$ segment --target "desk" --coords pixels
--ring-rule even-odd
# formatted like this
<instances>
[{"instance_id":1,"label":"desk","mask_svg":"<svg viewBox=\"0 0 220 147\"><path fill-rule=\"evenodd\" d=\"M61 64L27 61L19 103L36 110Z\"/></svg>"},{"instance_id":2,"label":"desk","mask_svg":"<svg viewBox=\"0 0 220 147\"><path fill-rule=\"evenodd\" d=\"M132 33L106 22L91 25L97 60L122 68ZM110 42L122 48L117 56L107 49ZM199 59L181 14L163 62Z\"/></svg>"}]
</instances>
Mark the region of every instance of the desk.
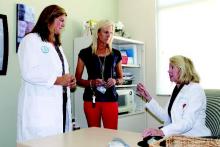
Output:
<instances>
[{"instance_id":1,"label":"desk","mask_svg":"<svg viewBox=\"0 0 220 147\"><path fill-rule=\"evenodd\" d=\"M101 128L97 128L93 127L95 128L86 128L74 131L59 135L47 137L41 139L37 139L23 142L24 143L19 143L18 142L17 147L107 147L109 142L114 138L116 137L120 138L126 142L131 147L137 147L137 142L141 140L142 140L141 135L140 133L130 132L126 131L114 130Z\"/></svg>"}]
</instances>

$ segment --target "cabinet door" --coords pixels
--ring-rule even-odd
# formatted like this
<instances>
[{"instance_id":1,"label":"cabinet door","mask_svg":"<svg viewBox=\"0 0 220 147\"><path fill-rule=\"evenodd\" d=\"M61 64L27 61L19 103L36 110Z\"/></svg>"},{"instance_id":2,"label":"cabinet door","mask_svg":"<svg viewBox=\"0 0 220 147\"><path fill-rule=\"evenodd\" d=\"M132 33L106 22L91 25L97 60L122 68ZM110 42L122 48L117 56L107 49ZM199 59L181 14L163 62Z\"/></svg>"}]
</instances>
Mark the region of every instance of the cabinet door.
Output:
<instances>
[{"instance_id":1,"label":"cabinet door","mask_svg":"<svg viewBox=\"0 0 220 147\"><path fill-rule=\"evenodd\" d=\"M119 116L119 120L118 127L119 130L124 130L136 132L142 132L146 127L146 113L144 112L140 113L138 113L134 115Z\"/></svg>"}]
</instances>

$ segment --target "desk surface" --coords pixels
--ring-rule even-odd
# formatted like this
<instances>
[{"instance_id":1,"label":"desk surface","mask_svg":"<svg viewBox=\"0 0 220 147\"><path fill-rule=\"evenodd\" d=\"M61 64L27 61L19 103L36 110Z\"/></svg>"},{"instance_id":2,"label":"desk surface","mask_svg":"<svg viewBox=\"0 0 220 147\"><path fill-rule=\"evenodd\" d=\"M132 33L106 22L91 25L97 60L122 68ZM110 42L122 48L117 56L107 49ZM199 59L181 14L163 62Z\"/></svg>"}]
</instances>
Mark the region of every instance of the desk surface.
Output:
<instances>
[{"instance_id":1,"label":"desk surface","mask_svg":"<svg viewBox=\"0 0 220 147\"><path fill-rule=\"evenodd\" d=\"M137 142L141 140L142 140L141 135L140 133L131 132L125 131L115 130L99 128L84 128L86 129L82 129L63 134L54 136L46 137L41 139L37 139L20 143L17 144L17 147L108 147L108 143L114 138L120 138L126 142L131 147L137 147Z\"/></svg>"}]
</instances>

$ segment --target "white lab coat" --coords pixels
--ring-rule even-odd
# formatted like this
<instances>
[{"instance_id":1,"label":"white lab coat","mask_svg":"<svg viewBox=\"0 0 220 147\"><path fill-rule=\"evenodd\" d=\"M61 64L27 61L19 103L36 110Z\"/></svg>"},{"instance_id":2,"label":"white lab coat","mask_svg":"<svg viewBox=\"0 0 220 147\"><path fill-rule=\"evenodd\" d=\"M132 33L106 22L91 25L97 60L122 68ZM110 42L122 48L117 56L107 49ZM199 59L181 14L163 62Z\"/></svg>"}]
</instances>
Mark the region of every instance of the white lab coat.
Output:
<instances>
[{"instance_id":1,"label":"white lab coat","mask_svg":"<svg viewBox=\"0 0 220 147\"><path fill-rule=\"evenodd\" d=\"M204 91L200 86L198 83L191 83L189 84L184 86L179 93L176 98L173 104L171 111L172 123L168 113L168 103L165 110L157 103L155 99L153 99L148 103L146 103L146 108L150 110L156 116L163 121L164 121L164 127L160 130L162 130L165 136L175 135L196 136L210 136L211 134L210 130L205 126L205 121L206 113L205 115L206 107L206 97Z\"/></svg>"},{"instance_id":2,"label":"white lab coat","mask_svg":"<svg viewBox=\"0 0 220 147\"><path fill-rule=\"evenodd\" d=\"M62 105L63 103L62 86L58 85L54 85L55 81L58 76L62 76L62 65L59 57L53 45L47 42L43 42L38 34L32 33L24 37L20 44L18 51L18 56L20 68L21 76L22 77L21 86L18 98L17 126L17 142L43 137L51 135L59 134L63 132L63 120ZM66 112L67 116L66 123L66 131L71 130L71 114L70 91L68 87L67 94L68 98L67 103L67 108ZM61 52L64 58L65 72L69 74L69 69L67 61L63 51L62 47L60 47Z\"/></svg>"}]
</instances>

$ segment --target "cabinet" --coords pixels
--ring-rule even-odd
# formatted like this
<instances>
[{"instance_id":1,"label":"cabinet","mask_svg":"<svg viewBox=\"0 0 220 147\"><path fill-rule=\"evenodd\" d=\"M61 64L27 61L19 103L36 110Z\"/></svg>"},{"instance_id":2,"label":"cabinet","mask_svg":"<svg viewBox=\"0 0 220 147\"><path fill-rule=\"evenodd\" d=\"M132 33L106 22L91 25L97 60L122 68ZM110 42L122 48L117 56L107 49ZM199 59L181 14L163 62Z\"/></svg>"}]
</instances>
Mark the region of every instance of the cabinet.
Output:
<instances>
[{"instance_id":1,"label":"cabinet","mask_svg":"<svg viewBox=\"0 0 220 147\"><path fill-rule=\"evenodd\" d=\"M123 68L123 72L131 74L135 77L132 81L132 84L122 85L117 86L118 89L127 89L125 88L133 89L135 92L137 83L145 81L144 76L145 78L145 68L143 64L141 63L145 63L144 59L145 52L144 47L144 43L140 41L125 38L117 36L114 36L113 43L113 47L120 50L132 49L128 47L130 46L135 49L133 51L132 56L127 63L122 65ZM135 95L134 100L135 104L134 105L134 110L128 114L119 115L119 129L139 132L143 130L146 126L146 115L144 109L144 103L139 97ZM81 128L83 128L87 127L87 125L83 109L83 94L84 88L78 87L74 93L73 106L76 122ZM90 45L92 41L91 37L87 36L89 37L80 37L75 39L74 42L74 49L73 53L74 53L74 68L75 70L76 66L78 58L78 54L80 50L89 46ZM87 79L87 73L85 68L83 75L83 78Z\"/></svg>"}]
</instances>

